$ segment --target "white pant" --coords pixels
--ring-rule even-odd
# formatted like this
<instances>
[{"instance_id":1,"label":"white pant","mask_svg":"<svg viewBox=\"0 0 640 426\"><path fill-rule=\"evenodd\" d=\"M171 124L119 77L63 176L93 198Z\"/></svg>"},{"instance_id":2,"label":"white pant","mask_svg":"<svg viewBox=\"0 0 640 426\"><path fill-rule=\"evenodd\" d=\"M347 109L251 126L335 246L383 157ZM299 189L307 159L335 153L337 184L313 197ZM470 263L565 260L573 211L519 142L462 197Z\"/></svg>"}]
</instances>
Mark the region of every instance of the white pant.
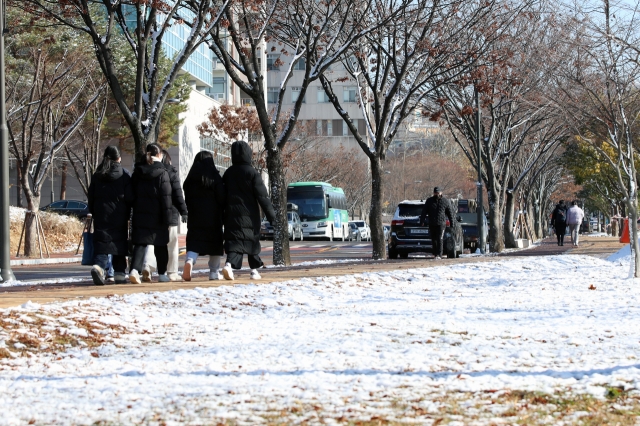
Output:
<instances>
[{"instance_id":1,"label":"white pant","mask_svg":"<svg viewBox=\"0 0 640 426\"><path fill-rule=\"evenodd\" d=\"M209 258L208 265L211 272L217 272L220 268L220 262L221 256L217 255L210 255ZM199 255L198 253L192 251L188 251L186 255L186 261L191 261L192 266L194 266L196 262Z\"/></svg>"},{"instance_id":2,"label":"white pant","mask_svg":"<svg viewBox=\"0 0 640 426\"><path fill-rule=\"evenodd\" d=\"M571 236L572 242L572 243L576 245L578 244L579 236L579 230L580 224L568 224Z\"/></svg>"},{"instance_id":3,"label":"white pant","mask_svg":"<svg viewBox=\"0 0 640 426\"><path fill-rule=\"evenodd\" d=\"M169 229L168 257L167 274L178 273L178 260L179 256L178 233L178 226L170 226ZM148 267L152 273L157 269L157 265L153 245L148 245L146 251L144 261L144 267Z\"/></svg>"}]
</instances>

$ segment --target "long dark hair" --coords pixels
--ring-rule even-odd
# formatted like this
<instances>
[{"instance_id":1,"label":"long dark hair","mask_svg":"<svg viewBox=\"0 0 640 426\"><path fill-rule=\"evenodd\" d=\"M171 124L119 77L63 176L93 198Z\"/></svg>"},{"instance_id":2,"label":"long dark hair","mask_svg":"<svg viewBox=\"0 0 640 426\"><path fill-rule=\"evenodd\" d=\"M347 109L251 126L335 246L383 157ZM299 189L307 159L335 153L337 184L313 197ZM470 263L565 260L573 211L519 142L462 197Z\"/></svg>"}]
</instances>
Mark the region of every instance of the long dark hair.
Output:
<instances>
[{"instance_id":1,"label":"long dark hair","mask_svg":"<svg viewBox=\"0 0 640 426\"><path fill-rule=\"evenodd\" d=\"M151 165L155 161L150 157L157 157L162 153L162 149L159 145L155 143L152 143L147 145L146 150L146 160L147 164Z\"/></svg>"},{"instance_id":2,"label":"long dark hair","mask_svg":"<svg viewBox=\"0 0 640 426\"><path fill-rule=\"evenodd\" d=\"M200 151L195 155L191 169L189 172L187 179L199 179L201 185L205 188L210 189L214 187L216 181L220 179L220 174L215 166L212 153L208 151Z\"/></svg>"},{"instance_id":3,"label":"long dark hair","mask_svg":"<svg viewBox=\"0 0 640 426\"><path fill-rule=\"evenodd\" d=\"M167 166L170 166L171 164L171 156L170 156L168 151L164 149L162 150L163 156L162 163Z\"/></svg>"},{"instance_id":4,"label":"long dark hair","mask_svg":"<svg viewBox=\"0 0 640 426\"><path fill-rule=\"evenodd\" d=\"M117 162L120 157L120 150L115 146L111 145L106 147L104 154L103 159L101 163L96 170L96 173L101 176L105 176L110 170L113 164Z\"/></svg>"}]
</instances>

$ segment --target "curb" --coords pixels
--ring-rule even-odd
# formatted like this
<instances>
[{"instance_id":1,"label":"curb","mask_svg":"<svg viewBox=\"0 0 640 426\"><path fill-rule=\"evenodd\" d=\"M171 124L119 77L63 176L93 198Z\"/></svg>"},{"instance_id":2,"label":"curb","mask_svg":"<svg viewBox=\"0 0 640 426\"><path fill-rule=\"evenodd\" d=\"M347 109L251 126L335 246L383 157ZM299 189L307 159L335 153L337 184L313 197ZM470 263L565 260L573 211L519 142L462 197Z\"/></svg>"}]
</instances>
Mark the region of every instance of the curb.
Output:
<instances>
[{"instance_id":1,"label":"curb","mask_svg":"<svg viewBox=\"0 0 640 426\"><path fill-rule=\"evenodd\" d=\"M66 258L54 258L32 259L14 259L10 260L10 265L13 266L34 265L51 264L80 263L82 258L80 255L76 257Z\"/></svg>"}]
</instances>

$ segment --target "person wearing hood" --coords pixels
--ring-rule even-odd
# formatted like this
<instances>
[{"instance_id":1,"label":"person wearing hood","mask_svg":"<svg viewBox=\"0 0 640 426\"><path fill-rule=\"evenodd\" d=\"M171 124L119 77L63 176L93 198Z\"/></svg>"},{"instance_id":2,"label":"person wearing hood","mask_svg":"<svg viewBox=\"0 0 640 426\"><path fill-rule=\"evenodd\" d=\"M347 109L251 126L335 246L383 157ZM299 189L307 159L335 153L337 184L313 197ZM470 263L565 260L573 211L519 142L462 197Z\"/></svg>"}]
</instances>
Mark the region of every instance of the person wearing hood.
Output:
<instances>
[{"instance_id":1,"label":"person wearing hood","mask_svg":"<svg viewBox=\"0 0 640 426\"><path fill-rule=\"evenodd\" d=\"M240 269L244 254L248 254L248 260L251 270L250 279L260 279L261 277L257 270L263 263L259 256L261 249L259 238L261 222L260 211L261 207L269 222L275 223L275 213L269 198L268 193L259 172L251 165L252 151L250 146L244 141L235 141L231 147L231 153L232 165L224 172L223 181L226 191L226 202L224 216L224 247L227 254L226 264L222 269L224 278L228 280L234 280L233 269Z\"/></svg>"},{"instance_id":2,"label":"person wearing hood","mask_svg":"<svg viewBox=\"0 0 640 426\"><path fill-rule=\"evenodd\" d=\"M225 191L221 176L214 163L212 152L206 151L200 151L195 157L191 168L183 185L186 204L189 212L187 225L186 246L187 253L182 276L185 281L191 281L193 268L199 255L209 255L209 280L220 280L224 277L220 273L220 261L223 254L223 216L225 201Z\"/></svg>"},{"instance_id":3,"label":"person wearing hood","mask_svg":"<svg viewBox=\"0 0 640 426\"><path fill-rule=\"evenodd\" d=\"M555 230L557 238L557 242L559 246L563 246L564 236L566 232L567 220L567 209L564 200L560 200L553 211L552 216L552 224Z\"/></svg>"},{"instance_id":4,"label":"person wearing hood","mask_svg":"<svg viewBox=\"0 0 640 426\"><path fill-rule=\"evenodd\" d=\"M169 233L168 254L167 275L171 281L179 281L182 279L178 273L179 244L178 241L178 225L182 219L183 224L187 222L188 214L179 177L177 168L172 165L169 153L163 149L162 152L163 157L162 161L168 173L172 190L172 213L169 225ZM142 279L143 282L151 282L151 275L153 270L157 269L157 262L152 250L147 246L144 263L143 262Z\"/></svg>"},{"instance_id":5,"label":"person wearing hood","mask_svg":"<svg viewBox=\"0 0 640 426\"><path fill-rule=\"evenodd\" d=\"M88 208L92 215L94 230L93 236L94 252L94 264L91 270L91 274L95 285L105 285L105 277L109 262L109 255L112 255L112 263L114 271L114 278L116 283L125 283L126 257L128 253L128 226L133 198L130 173L121 166L121 158L119 149L115 146L108 146L105 150L102 162L92 177L88 192Z\"/></svg>"},{"instance_id":6,"label":"person wearing hood","mask_svg":"<svg viewBox=\"0 0 640 426\"><path fill-rule=\"evenodd\" d=\"M133 207L132 230L132 240L133 246L132 263L129 276L131 283L137 284L141 283L140 271L142 270L147 245L153 245L155 254L160 283L170 281L167 275L169 231L169 226L172 216L172 191L169 175L162 161L162 150L158 144L147 144L145 161L136 164L132 178L132 184L135 201Z\"/></svg>"}]
</instances>

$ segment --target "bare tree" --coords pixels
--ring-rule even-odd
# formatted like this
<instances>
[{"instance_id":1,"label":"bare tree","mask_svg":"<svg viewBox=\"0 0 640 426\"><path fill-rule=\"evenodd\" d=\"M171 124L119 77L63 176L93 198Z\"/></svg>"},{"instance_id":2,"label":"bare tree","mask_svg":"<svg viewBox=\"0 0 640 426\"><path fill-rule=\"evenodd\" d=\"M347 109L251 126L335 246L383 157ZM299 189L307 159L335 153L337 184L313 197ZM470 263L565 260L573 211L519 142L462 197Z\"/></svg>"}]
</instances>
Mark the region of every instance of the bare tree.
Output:
<instances>
[{"instance_id":1,"label":"bare tree","mask_svg":"<svg viewBox=\"0 0 640 426\"><path fill-rule=\"evenodd\" d=\"M581 141L590 145L613 169L625 202L630 224L636 224L638 217L638 200L636 158L637 135L640 130L640 91L637 84L640 79L640 62L638 56L640 41L640 18L638 6L631 10L620 10L608 0L602 0L597 8L589 10L576 6L580 19L575 22L573 37L568 40L574 51L566 62L566 66L558 70L557 85L559 89L558 95L553 97L563 109L568 122ZM640 252L638 244L638 231L636 226L629 226L635 263L634 276L640 278Z\"/></svg>"},{"instance_id":2,"label":"bare tree","mask_svg":"<svg viewBox=\"0 0 640 426\"><path fill-rule=\"evenodd\" d=\"M114 99L133 136L136 154L143 155L147 144L155 142L158 138L160 116L168 98L171 87L189 58L202 44L204 40L215 26L231 1L199 0L148 1L144 0L67 0L63 2L56 0L24 0L15 3L31 14L48 18L42 25L48 25L51 19L90 37L97 60L110 88ZM173 57L170 71L162 78L160 72L161 49L165 36L180 25L185 25L188 35L185 41ZM133 105L128 104L126 82L131 76L123 75L120 68L130 64L121 64L116 50L122 48L131 49L135 63L135 76Z\"/></svg>"},{"instance_id":3,"label":"bare tree","mask_svg":"<svg viewBox=\"0 0 640 426\"><path fill-rule=\"evenodd\" d=\"M7 81L12 89L7 100L10 149L19 164L21 184L27 203L27 210L36 214L40 206L41 189L55 155L70 139L82 123L87 112L105 88L97 85L92 93L87 90L93 77L91 60L85 55L83 47L70 42L73 35L57 32L43 40L35 34L28 32L16 35L12 47L17 56L8 61ZM25 236L25 255L30 256L36 248L36 232L35 221L31 220L27 222Z\"/></svg>"},{"instance_id":4,"label":"bare tree","mask_svg":"<svg viewBox=\"0 0 640 426\"><path fill-rule=\"evenodd\" d=\"M405 119L416 111L429 95L439 87L457 79L473 65L479 53L483 52L495 37L496 28L507 20L504 15L511 15L514 11L498 8L499 1L473 2L454 0L446 2L418 0L403 8L393 22L371 33L352 45L348 55L342 62L351 79L349 83L358 85L358 100L365 113L366 133L362 135L342 104L341 97L335 95L344 78L333 78L327 73L320 77L325 92L370 161L372 179L370 216L373 245L372 258L379 259L385 255L382 221L383 162L387 151Z\"/></svg>"}]
</instances>

